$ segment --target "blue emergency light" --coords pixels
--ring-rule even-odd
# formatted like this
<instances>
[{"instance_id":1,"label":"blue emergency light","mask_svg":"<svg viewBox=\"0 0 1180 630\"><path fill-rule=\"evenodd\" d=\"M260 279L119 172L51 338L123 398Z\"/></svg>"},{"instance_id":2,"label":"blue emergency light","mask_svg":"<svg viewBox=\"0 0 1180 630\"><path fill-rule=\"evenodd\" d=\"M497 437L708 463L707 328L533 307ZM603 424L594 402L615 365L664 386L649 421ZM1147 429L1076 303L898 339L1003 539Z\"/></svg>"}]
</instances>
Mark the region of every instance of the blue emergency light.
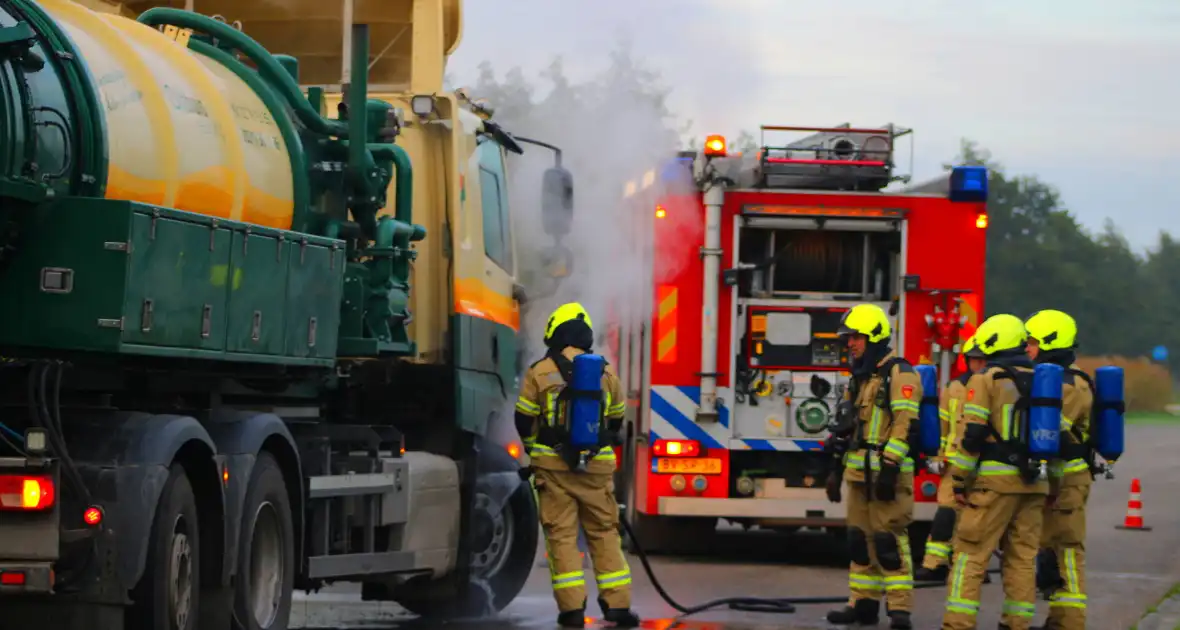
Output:
<instances>
[{"instance_id":1,"label":"blue emergency light","mask_svg":"<svg viewBox=\"0 0 1180 630\"><path fill-rule=\"evenodd\" d=\"M986 202L988 197L988 172L985 166L957 166L952 168L950 179L949 199L954 202Z\"/></svg>"},{"instance_id":2,"label":"blue emergency light","mask_svg":"<svg viewBox=\"0 0 1180 630\"><path fill-rule=\"evenodd\" d=\"M669 184L692 183L692 166L693 158L681 156L668 161L662 166L660 174L661 183Z\"/></svg>"}]
</instances>

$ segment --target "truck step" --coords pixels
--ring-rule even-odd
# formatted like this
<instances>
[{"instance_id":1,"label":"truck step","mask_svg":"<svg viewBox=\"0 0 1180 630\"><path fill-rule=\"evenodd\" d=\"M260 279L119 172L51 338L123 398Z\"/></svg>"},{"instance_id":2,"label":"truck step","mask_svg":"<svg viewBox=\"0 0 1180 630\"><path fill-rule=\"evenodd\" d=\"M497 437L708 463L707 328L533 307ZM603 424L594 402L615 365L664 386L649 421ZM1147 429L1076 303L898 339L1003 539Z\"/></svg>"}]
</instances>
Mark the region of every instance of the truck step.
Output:
<instances>
[{"instance_id":1,"label":"truck step","mask_svg":"<svg viewBox=\"0 0 1180 630\"><path fill-rule=\"evenodd\" d=\"M395 573L415 570L415 554L411 552L380 552L378 553L360 553L312 556L308 560L308 577L313 579L333 577Z\"/></svg>"}]
</instances>

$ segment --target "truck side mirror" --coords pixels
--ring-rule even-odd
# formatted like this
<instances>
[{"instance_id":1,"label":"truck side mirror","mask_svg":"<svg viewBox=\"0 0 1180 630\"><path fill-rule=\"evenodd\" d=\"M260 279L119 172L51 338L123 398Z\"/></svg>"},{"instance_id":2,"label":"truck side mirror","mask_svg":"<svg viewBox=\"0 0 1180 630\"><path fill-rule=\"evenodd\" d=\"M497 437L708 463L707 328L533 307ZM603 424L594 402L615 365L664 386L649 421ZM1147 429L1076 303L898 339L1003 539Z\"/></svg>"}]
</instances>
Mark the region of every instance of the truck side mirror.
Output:
<instances>
[{"instance_id":1,"label":"truck side mirror","mask_svg":"<svg viewBox=\"0 0 1180 630\"><path fill-rule=\"evenodd\" d=\"M546 170L543 175L542 186L542 222L544 230L548 235L558 237L567 235L570 231L572 226L573 204L573 177L570 171L558 166Z\"/></svg>"}]
</instances>

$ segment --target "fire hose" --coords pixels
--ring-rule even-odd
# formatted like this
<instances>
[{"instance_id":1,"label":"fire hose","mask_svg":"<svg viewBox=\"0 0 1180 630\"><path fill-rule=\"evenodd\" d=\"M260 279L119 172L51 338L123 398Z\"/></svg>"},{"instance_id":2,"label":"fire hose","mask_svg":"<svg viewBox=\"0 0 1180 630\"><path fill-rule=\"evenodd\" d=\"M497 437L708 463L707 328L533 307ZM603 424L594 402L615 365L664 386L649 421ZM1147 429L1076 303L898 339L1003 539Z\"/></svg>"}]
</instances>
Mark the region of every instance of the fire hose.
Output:
<instances>
[{"instance_id":1,"label":"fire hose","mask_svg":"<svg viewBox=\"0 0 1180 630\"><path fill-rule=\"evenodd\" d=\"M620 506L620 521L623 529L634 545L634 550L640 561L646 574L660 597L671 607L681 613L678 618L694 615L712 609L724 607L738 611L786 614L795 612L797 605L826 604L847 604L849 597L847 593L837 596L787 597L781 598L727 597L689 606L680 603L671 596L657 578L648 558L630 524L623 514L624 506ZM945 587L947 583L940 581L915 583L913 589ZM988 569L986 574L998 574L1000 569ZM995 556L1001 556L996 551Z\"/></svg>"}]
</instances>

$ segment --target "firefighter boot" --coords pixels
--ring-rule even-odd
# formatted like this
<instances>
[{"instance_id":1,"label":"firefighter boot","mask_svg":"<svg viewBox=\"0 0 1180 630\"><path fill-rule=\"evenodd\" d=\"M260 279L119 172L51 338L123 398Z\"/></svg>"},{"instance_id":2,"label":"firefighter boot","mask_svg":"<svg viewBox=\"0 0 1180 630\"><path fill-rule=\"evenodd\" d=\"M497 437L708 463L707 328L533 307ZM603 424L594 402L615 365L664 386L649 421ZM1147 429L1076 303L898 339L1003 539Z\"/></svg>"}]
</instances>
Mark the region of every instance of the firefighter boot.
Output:
<instances>
[{"instance_id":1,"label":"firefighter boot","mask_svg":"<svg viewBox=\"0 0 1180 630\"><path fill-rule=\"evenodd\" d=\"M576 609L574 610L566 611L559 614L557 620L558 625L564 628L585 628L585 609Z\"/></svg>"},{"instance_id":2,"label":"firefighter boot","mask_svg":"<svg viewBox=\"0 0 1180 630\"><path fill-rule=\"evenodd\" d=\"M911 620L911 613L907 611L889 611L888 614L891 622L889 626L891 630L912 630L913 626Z\"/></svg>"},{"instance_id":3,"label":"firefighter boot","mask_svg":"<svg viewBox=\"0 0 1180 630\"><path fill-rule=\"evenodd\" d=\"M621 628L634 628L639 626L641 621L637 615L629 609L625 608L609 608L603 599L599 597L598 602L603 614L604 621L611 623L616 627Z\"/></svg>"},{"instance_id":4,"label":"firefighter boot","mask_svg":"<svg viewBox=\"0 0 1180 630\"><path fill-rule=\"evenodd\" d=\"M846 606L842 609L829 612L826 618L829 623L840 625L850 625L854 624L865 625L876 625L879 620L879 608L880 604L878 600L858 599L854 606Z\"/></svg>"},{"instance_id":5,"label":"firefighter boot","mask_svg":"<svg viewBox=\"0 0 1180 630\"><path fill-rule=\"evenodd\" d=\"M914 571L914 580L920 582L945 582L949 574L949 567L946 565L942 565L933 569L925 567L920 567Z\"/></svg>"}]
</instances>

